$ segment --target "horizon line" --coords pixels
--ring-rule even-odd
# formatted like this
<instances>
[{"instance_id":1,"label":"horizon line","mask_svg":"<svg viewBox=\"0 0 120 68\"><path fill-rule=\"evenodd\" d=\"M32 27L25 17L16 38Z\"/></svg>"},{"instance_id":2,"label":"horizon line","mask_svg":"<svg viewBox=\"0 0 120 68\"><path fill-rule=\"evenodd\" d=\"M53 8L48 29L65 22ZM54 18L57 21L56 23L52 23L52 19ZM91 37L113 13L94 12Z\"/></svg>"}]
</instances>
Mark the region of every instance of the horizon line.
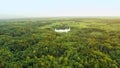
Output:
<instances>
[{"instance_id":1,"label":"horizon line","mask_svg":"<svg viewBox=\"0 0 120 68\"><path fill-rule=\"evenodd\" d=\"M97 16L17 16L5 17L0 17L0 19L19 19L32 18L99 18L103 17L112 18L120 18L120 16L99 16L95 15Z\"/></svg>"}]
</instances>

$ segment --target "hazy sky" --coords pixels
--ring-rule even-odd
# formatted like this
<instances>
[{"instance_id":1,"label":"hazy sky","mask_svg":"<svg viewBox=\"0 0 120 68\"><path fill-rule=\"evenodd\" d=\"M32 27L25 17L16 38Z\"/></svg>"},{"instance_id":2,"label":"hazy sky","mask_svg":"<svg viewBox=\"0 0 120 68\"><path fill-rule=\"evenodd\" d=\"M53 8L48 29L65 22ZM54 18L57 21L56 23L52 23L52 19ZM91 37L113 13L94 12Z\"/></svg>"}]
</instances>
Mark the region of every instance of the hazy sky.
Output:
<instances>
[{"instance_id":1,"label":"hazy sky","mask_svg":"<svg viewBox=\"0 0 120 68\"><path fill-rule=\"evenodd\" d=\"M22 16L33 17L31 16L35 17L39 17L54 16L120 16L120 0L0 0L0 16Z\"/></svg>"}]
</instances>

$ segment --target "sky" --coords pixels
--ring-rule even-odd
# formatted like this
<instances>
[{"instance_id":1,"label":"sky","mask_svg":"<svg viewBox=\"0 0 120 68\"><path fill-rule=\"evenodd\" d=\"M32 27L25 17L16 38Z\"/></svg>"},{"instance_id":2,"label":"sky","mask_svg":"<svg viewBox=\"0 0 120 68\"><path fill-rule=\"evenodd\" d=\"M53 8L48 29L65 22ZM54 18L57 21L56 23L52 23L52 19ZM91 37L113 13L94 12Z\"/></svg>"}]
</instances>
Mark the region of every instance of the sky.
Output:
<instances>
[{"instance_id":1,"label":"sky","mask_svg":"<svg viewBox=\"0 0 120 68\"><path fill-rule=\"evenodd\" d=\"M66 16L120 16L120 0L0 0L0 17L49 17Z\"/></svg>"}]
</instances>

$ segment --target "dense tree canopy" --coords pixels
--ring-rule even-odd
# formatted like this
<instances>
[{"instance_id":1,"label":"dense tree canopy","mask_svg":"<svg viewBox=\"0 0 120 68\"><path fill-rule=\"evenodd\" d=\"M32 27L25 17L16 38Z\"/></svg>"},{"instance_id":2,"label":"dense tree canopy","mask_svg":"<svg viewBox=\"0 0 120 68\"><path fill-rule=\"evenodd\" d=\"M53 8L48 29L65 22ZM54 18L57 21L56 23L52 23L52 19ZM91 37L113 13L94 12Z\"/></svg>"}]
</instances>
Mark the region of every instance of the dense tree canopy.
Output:
<instances>
[{"instance_id":1,"label":"dense tree canopy","mask_svg":"<svg viewBox=\"0 0 120 68\"><path fill-rule=\"evenodd\" d=\"M120 20L116 18L114 19L91 18L58 18L60 19L52 18L44 19L33 19L13 20L6 20L0 21L0 68L120 68ZM58 33L53 30L56 28L62 28L62 29L70 27L71 31L67 33Z\"/></svg>"}]
</instances>

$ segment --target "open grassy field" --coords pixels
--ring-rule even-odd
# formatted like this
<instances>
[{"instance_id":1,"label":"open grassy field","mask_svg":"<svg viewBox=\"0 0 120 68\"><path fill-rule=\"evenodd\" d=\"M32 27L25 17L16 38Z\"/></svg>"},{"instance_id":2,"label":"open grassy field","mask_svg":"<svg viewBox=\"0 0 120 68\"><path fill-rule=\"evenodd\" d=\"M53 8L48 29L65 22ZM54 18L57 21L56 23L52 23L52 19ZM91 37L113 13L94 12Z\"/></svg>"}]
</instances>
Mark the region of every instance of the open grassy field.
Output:
<instances>
[{"instance_id":1,"label":"open grassy field","mask_svg":"<svg viewBox=\"0 0 120 68\"><path fill-rule=\"evenodd\" d=\"M44 18L40 19L28 19L10 20L6 20L0 21L0 68L120 68L120 18ZM55 28L60 29L70 28L70 32L66 33L63 33L55 32Z\"/></svg>"}]
</instances>

